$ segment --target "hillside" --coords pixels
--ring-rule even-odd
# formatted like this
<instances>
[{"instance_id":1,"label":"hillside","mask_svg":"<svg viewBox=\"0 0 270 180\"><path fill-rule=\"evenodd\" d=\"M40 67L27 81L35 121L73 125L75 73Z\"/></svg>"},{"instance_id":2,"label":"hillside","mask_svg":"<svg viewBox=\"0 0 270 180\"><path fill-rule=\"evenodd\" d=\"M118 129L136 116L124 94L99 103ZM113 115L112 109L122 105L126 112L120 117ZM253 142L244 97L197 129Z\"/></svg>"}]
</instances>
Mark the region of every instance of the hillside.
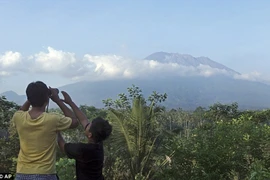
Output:
<instances>
[{"instance_id":1,"label":"hillside","mask_svg":"<svg viewBox=\"0 0 270 180\"><path fill-rule=\"evenodd\" d=\"M127 92L127 88L134 84L142 89L145 96L148 96L154 90L160 93L168 93L168 98L164 105L169 108L174 108L193 109L199 106L207 107L217 102L224 103L229 103L238 102L241 109L261 109L270 107L270 86L261 83L251 82L252 81L236 80L225 77L176 77L173 79L141 80L119 80L111 81L89 82L82 82L64 86L60 88L71 93L75 100L81 104L96 105L94 106L102 107L102 99L112 98L115 99L119 93Z\"/></svg>"}]
</instances>

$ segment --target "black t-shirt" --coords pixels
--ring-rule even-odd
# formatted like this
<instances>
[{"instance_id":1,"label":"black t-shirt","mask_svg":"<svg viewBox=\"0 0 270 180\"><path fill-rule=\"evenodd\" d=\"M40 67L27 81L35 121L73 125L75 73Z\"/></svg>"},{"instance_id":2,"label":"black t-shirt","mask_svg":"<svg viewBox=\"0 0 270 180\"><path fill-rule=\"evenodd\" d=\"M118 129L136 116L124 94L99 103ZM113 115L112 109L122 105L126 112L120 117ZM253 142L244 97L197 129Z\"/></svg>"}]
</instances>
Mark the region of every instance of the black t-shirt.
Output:
<instances>
[{"instance_id":1,"label":"black t-shirt","mask_svg":"<svg viewBox=\"0 0 270 180\"><path fill-rule=\"evenodd\" d=\"M78 143L66 143L64 147L66 153L68 157L76 160L76 172L77 180L104 180L104 178L102 174L103 163L104 157L103 145L102 143L94 144L88 143L90 144Z\"/></svg>"}]
</instances>

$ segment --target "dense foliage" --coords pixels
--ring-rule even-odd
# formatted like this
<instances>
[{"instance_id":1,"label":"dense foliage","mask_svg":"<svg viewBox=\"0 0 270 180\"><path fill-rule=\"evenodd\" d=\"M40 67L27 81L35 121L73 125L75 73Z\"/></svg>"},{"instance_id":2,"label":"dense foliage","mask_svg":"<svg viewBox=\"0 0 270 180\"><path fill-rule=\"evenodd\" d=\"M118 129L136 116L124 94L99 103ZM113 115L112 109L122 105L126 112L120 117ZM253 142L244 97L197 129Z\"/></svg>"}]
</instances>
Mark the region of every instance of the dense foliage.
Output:
<instances>
[{"instance_id":1,"label":"dense foliage","mask_svg":"<svg viewBox=\"0 0 270 180\"><path fill-rule=\"evenodd\" d=\"M111 137L104 143L105 151L104 174L106 179L119 180L123 179L132 180L164 179L171 180L185 179L200 180L215 180L219 179L248 180L261 180L270 179L270 110L250 111L239 111L237 103L229 104L223 104L217 103L206 109L199 107L192 112L182 110L181 108L168 110L161 106L162 102L166 100L167 95L155 92L147 98L143 97L141 90L137 87L133 86L128 89L128 94L122 93L117 100L108 99L103 101L105 105L106 109L98 109L94 107L84 105L80 106L89 119L99 116L108 119L113 126L113 131ZM15 172L16 159L19 148L19 143L18 138L11 127L10 120L14 112L18 107L15 103L8 102L4 97L0 97L0 111L1 135L0 146L1 150L0 159L0 168L1 172ZM75 178L75 164L74 160L69 159L62 153L58 152L57 158L57 169L60 179L70 180ZM87 141L83 133L83 129L80 127L74 130L68 130L64 132L65 139L70 142ZM55 111L61 113L57 108L50 111Z\"/></svg>"}]
</instances>

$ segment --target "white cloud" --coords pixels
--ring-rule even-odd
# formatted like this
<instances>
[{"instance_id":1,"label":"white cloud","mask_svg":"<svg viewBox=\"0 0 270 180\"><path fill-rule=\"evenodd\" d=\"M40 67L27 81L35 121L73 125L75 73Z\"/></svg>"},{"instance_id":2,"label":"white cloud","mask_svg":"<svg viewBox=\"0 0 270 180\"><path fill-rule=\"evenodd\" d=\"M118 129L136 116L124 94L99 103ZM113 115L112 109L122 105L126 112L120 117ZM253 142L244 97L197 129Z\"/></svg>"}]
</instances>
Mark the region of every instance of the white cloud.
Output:
<instances>
[{"instance_id":1,"label":"white cloud","mask_svg":"<svg viewBox=\"0 0 270 180\"><path fill-rule=\"evenodd\" d=\"M229 75L230 73L224 69L213 68L207 65L204 65L200 64L197 68L200 73L199 74L203 76L207 77L218 74Z\"/></svg>"},{"instance_id":2,"label":"white cloud","mask_svg":"<svg viewBox=\"0 0 270 180\"><path fill-rule=\"evenodd\" d=\"M207 77L216 74L227 74L227 71L215 68L211 68L210 66L205 65L201 65L197 67L191 66L184 66L180 64L174 63L163 63L153 60L136 60L114 55L93 56L88 54L86 54L83 59L84 59L84 70L85 74L80 74L80 77L76 77L77 80L81 78L93 79L98 80L104 79L125 78L138 78L136 77L145 78L163 76L176 76L174 75L183 76L191 76L198 75Z\"/></svg>"},{"instance_id":3,"label":"white cloud","mask_svg":"<svg viewBox=\"0 0 270 180\"><path fill-rule=\"evenodd\" d=\"M70 74L66 72L69 72L75 65L76 61L75 54L73 53L68 52L64 52L60 50L56 50L51 47L48 47L48 52L40 52L34 55L29 57L30 60L33 60L33 64L30 69L35 72L48 73L52 73L67 74L65 75Z\"/></svg>"},{"instance_id":4,"label":"white cloud","mask_svg":"<svg viewBox=\"0 0 270 180\"><path fill-rule=\"evenodd\" d=\"M21 63L22 57L20 53L18 52L6 51L2 56L0 53L0 76L8 76L21 69Z\"/></svg>"},{"instance_id":5,"label":"white cloud","mask_svg":"<svg viewBox=\"0 0 270 180\"><path fill-rule=\"evenodd\" d=\"M6 68L14 66L18 63L20 62L21 58L21 54L17 52L8 51L7 53L6 51L4 55L0 55L0 67L2 68Z\"/></svg>"},{"instance_id":6,"label":"white cloud","mask_svg":"<svg viewBox=\"0 0 270 180\"><path fill-rule=\"evenodd\" d=\"M260 82L270 85L270 75L268 74L269 75L261 73L260 73L256 71L254 71L250 73L244 73L239 75L239 74L234 75L234 78L237 79L251 81Z\"/></svg>"},{"instance_id":7,"label":"white cloud","mask_svg":"<svg viewBox=\"0 0 270 180\"><path fill-rule=\"evenodd\" d=\"M131 78L135 77L135 74L136 70L132 67L136 66L137 62L130 59L119 56L113 55L108 55L94 56L87 54L83 56L83 58L81 70L78 74L79 75L81 79L96 80L112 79L117 78Z\"/></svg>"},{"instance_id":8,"label":"white cloud","mask_svg":"<svg viewBox=\"0 0 270 180\"><path fill-rule=\"evenodd\" d=\"M143 60L133 59L115 55L103 55L95 56L88 54L83 55L81 58L76 57L75 53L62 51L63 50L57 50L51 47L48 47L46 52L43 51L32 55L28 55L24 59L19 52L15 52L9 51L0 56L0 77L8 76L19 71L34 73L52 74L76 81L85 80L90 80L95 81L108 79L135 78L151 78L175 76L200 76L209 77L217 74L230 75L232 74L224 69L213 68L207 65L191 66L186 66L173 62L165 61L167 62L160 62L153 60ZM241 79L255 81L265 80L262 75L257 72L255 72L248 74L234 75L234 79Z\"/></svg>"},{"instance_id":9,"label":"white cloud","mask_svg":"<svg viewBox=\"0 0 270 180\"><path fill-rule=\"evenodd\" d=\"M208 77L212 75L221 73L226 74L225 70L216 69L205 65L201 65L197 67L189 66L183 66L183 65L171 62L163 62L163 63L153 60L137 60L115 55L106 55L94 56L86 53L82 58L76 58L75 53L67 52L48 47L46 52L41 52L29 56L22 61L24 61L21 68L25 71L37 73L53 73L76 81L83 80L99 80L121 78L138 78L136 77L144 78L162 76L166 76L177 75L182 76L199 75ZM15 66L19 64L22 58L20 53L7 52L5 55L1 56L1 62L6 67L11 66ZM4 74L9 74L7 69L0 69L7 72Z\"/></svg>"},{"instance_id":10,"label":"white cloud","mask_svg":"<svg viewBox=\"0 0 270 180\"><path fill-rule=\"evenodd\" d=\"M253 81L260 81L265 80L264 76L260 73L256 71L254 71L254 72L242 74L238 75L239 74L234 75L235 80L236 79L239 79Z\"/></svg>"},{"instance_id":11,"label":"white cloud","mask_svg":"<svg viewBox=\"0 0 270 180\"><path fill-rule=\"evenodd\" d=\"M108 56L92 56L88 54L84 56L85 61L88 63L89 70L93 70L95 72L100 75L107 76L119 76L123 75L124 70L130 66L130 61L129 59L125 59L119 56L114 55Z\"/></svg>"}]
</instances>

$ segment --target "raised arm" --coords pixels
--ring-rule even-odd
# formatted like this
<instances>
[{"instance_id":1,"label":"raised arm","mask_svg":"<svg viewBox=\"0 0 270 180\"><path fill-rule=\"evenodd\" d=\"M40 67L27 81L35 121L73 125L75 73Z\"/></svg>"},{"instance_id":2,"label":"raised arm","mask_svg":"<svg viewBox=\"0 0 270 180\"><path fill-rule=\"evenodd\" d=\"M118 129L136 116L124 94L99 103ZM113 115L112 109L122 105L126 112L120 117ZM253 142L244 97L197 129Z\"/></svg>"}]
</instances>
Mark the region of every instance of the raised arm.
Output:
<instances>
[{"instance_id":1,"label":"raised arm","mask_svg":"<svg viewBox=\"0 0 270 180\"><path fill-rule=\"evenodd\" d=\"M79 125L78 122L77 118L75 117L73 113L63 102L59 97L58 94L58 90L53 88L50 88L50 89L52 93L51 97L50 97L52 100L53 101L57 104L62 111L66 117L70 117L72 120L72 122L70 128L75 128Z\"/></svg>"},{"instance_id":2,"label":"raised arm","mask_svg":"<svg viewBox=\"0 0 270 180\"><path fill-rule=\"evenodd\" d=\"M85 127L88 123L88 120L86 116L79 108L72 100L70 96L64 91L62 91L63 97L64 95L64 100L61 101L63 101L68 104L69 104L76 116L79 120L83 127L84 129Z\"/></svg>"},{"instance_id":3,"label":"raised arm","mask_svg":"<svg viewBox=\"0 0 270 180\"><path fill-rule=\"evenodd\" d=\"M18 109L24 111L28 111L30 107L31 104L30 103L27 99L26 102Z\"/></svg>"}]
</instances>

